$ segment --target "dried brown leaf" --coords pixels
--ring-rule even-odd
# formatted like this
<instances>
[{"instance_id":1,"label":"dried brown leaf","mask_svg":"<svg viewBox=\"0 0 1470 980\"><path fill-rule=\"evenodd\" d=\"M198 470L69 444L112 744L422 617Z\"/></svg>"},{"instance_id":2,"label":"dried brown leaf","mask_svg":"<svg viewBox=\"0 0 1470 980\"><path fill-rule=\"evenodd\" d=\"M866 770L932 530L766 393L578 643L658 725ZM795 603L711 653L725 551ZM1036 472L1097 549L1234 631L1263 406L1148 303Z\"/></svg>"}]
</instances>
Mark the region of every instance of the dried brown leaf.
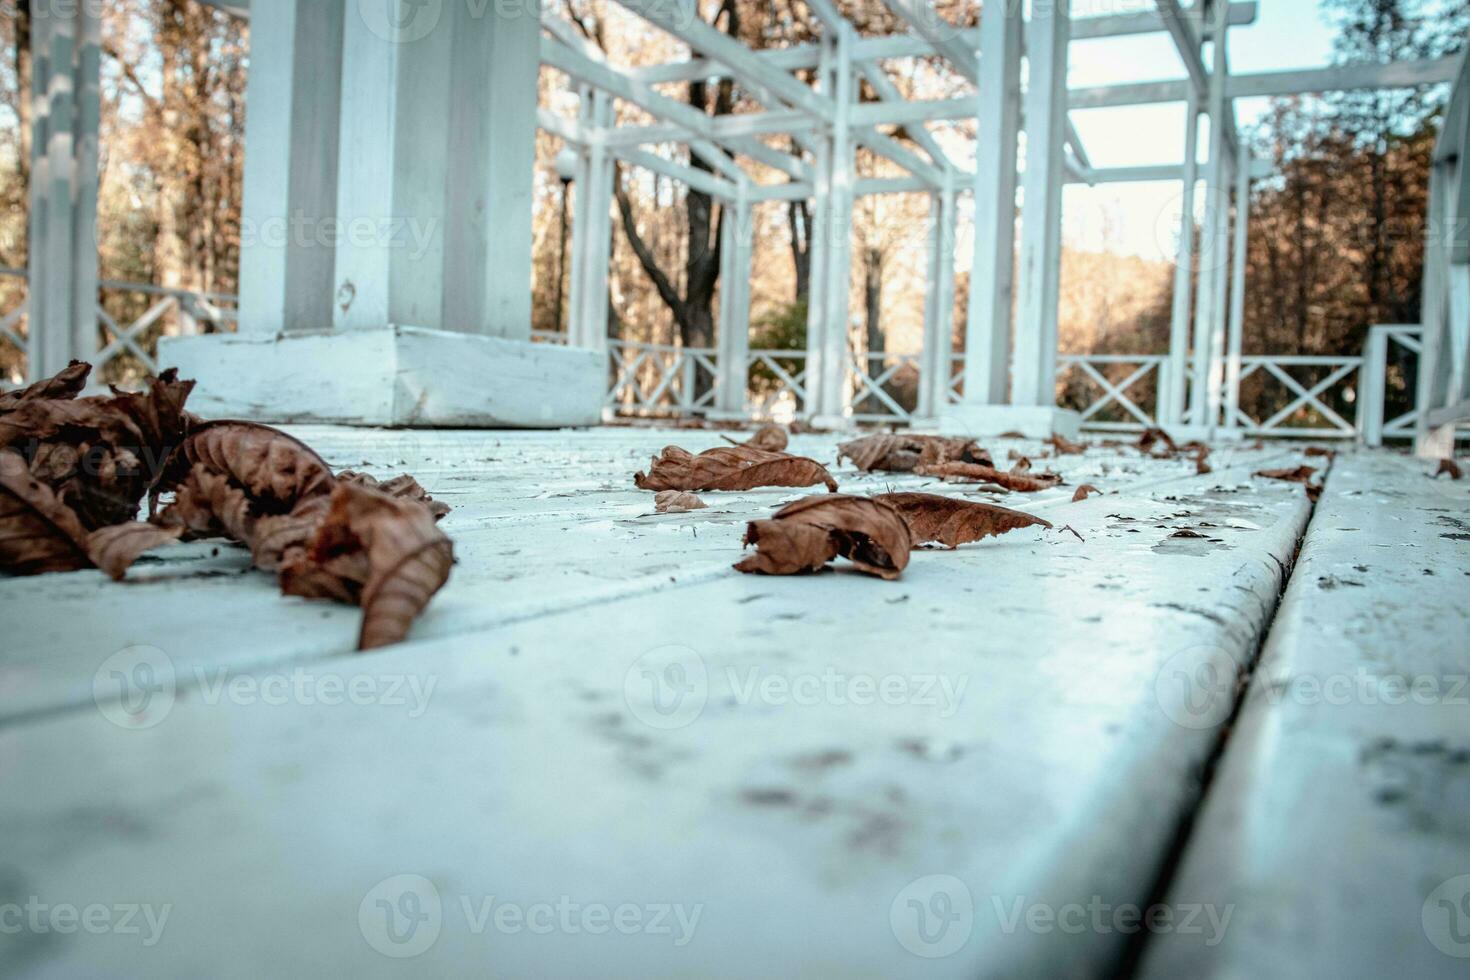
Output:
<instances>
[{"instance_id":1,"label":"dried brown leaf","mask_svg":"<svg viewBox=\"0 0 1470 980\"><path fill-rule=\"evenodd\" d=\"M128 569L143 553L178 540L183 531L181 527L165 528L138 521L106 526L93 531L86 538L86 550L90 561L114 580L121 580Z\"/></svg>"},{"instance_id":2,"label":"dried brown leaf","mask_svg":"<svg viewBox=\"0 0 1470 980\"><path fill-rule=\"evenodd\" d=\"M302 442L270 426L238 420L216 420L196 426L176 455L175 466L181 458L189 464L203 464L216 472L229 476L264 513L286 513L301 499L330 492L335 482L331 470L319 456Z\"/></svg>"},{"instance_id":3,"label":"dried brown leaf","mask_svg":"<svg viewBox=\"0 0 1470 980\"><path fill-rule=\"evenodd\" d=\"M427 505L437 520L449 514L453 509L446 504L436 500L410 475L404 474L384 482L380 482L371 476L351 471L341 471L335 478L340 482L349 482L380 490L392 497L417 501Z\"/></svg>"},{"instance_id":4,"label":"dried brown leaf","mask_svg":"<svg viewBox=\"0 0 1470 980\"><path fill-rule=\"evenodd\" d=\"M861 571L891 580L898 577L907 564L913 541L904 518L890 505L866 498L835 494L809 497L794 502L778 510L771 519L750 522L743 543L756 546L757 552L738 563L734 568L747 573L786 575L819 570L835 556L845 557Z\"/></svg>"},{"instance_id":5,"label":"dried brown leaf","mask_svg":"<svg viewBox=\"0 0 1470 980\"><path fill-rule=\"evenodd\" d=\"M1103 493L1098 488L1090 484L1085 484L1078 487L1073 497L1073 502L1078 502L1086 500L1091 495Z\"/></svg>"},{"instance_id":6,"label":"dried brown leaf","mask_svg":"<svg viewBox=\"0 0 1470 980\"><path fill-rule=\"evenodd\" d=\"M305 550L282 567L281 581L284 592L312 597L354 595L364 609L358 648L365 651L404 640L415 618L447 580L453 563L452 543L437 527L431 509L418 501L395 498L379 490L356 483L338 483L331 492L326 513ZM316 502L308 499L302 506L315 508Z\"/></svg>"},{"instance_id":7,"label":"dried brown leaf","mask_svg":"<svg viewBox=\"0 0 1470 980\"><path fill-rule=\"evenodd\" d=\"M837 483L823 466L812 459L780 453L772 453L744 446L716 447L695 455L675 446L668 446L653 460L648 475L641 472L635 475L635 485L643 490L738 491L766 487L805 487L820 483L835 492Z\"/></svg>"},{"instance_id":8,"label":"dried brown leaf","mask_svg":"<svg viewBox=\"0 0 1470 980\"><path fill-rule=\"evenodd\" d=\"M1442 458L1439 462L1438 468L1434 476L1437 478L1442 475L1449 475L1452 481L1457 481L1463 478L1461 469L1455 460L1450 458Z\"/></svg>"},{"instance_id":9,"label":"dried brown leaf","mask_svg":"<svg viewBox=\"0 0 1470 980\"><path fill-rule=\"evenodd\" d=\"M655 494L655 509L657 513L682 513L694 510L708 508L704 501L694 494L685 491L665 490Z\"/></svg>"},{"instance_id":10,"label":"dried brown leaf","mask_svg":"<svg viewBox=\"0 0 1470 980\"><path fill-rule=\"evenodd\" d=\"M788 436L786 430L778 425L769 423L760 427L754 435L743 443L726 436L722 438L734 445L742 445L770 452L784 452L788 445Z\"/></svg>"},{"instance_id":11,"label":"dried brown leaf","mask_svg":"<svg viewBox=\"0 0 1470 980\"><path fill-rule=\"evenodd\" d=\"M35 399L66 400L77 397L84 388L91 369L89 362L72 361L67 368L52 377L15 391L0 393L0 412L11 410L21 402Z\"/></svg>"},{"instance_id":12,"label":"dried brown leaf","mask_svg":"<svg viewBox=\"0 0 1470 980\"><path fill-rule=\"evenodd\" d=\"M912 492L881 494L873 498L898 510L908 526L913 544L936 541L950 548L1029 526L1053 527L1049 522L1022 512L990 504L965 501L940 495Z\"/></svg>"},{"instance_id":13,"label":"dried brown leaf","mask_svg":"<svg viewBox=\"0 0 1470 980\"><path fill-rule=\"evenodd\" d=\"M1075 455L1085 453L1089 447L1087 443L1074 442L1059 433L1054 433L1046 440L1057 455Z\"/></svg>"},{"instance_id":14,"label":"dried brown leaf","mask_svg":"<svg viewBox=\"0 0 1470 980\"><path fill-rule=\"evenodd\" d=\"M1008 490L1019 492L1036 492L1052 488L1061 483L1061 475L1050 473L1033 475L1025 472L1003 471L984 465L953 462L930 467L920 467L915 472L921 475L934 476L952 482L973 482L994 484Z\"/></svg>"},{"instance_id":15,"label":"dried brown leaf","mask_svg":"<svg viewBox=\"0 0 1470 980\"><path fill-rule=\"evenodd\" d=\"M1147 428L1140 436L1136 447L1142 452L1155 455L1154 450L1157 445L1163 449L1163 455L1175 455L1181 450L1169 434L1161 428Z\"/></svg>"},{"instance_id":16,"label":"dried brown leaf","mask_svg":"<svg viewBox=\"0 0 1470 980\"><path fill-rule=\"evenodd\" d=\"M974 439L959 437L946 437L908 434L875 434L840 444L838 448L838 462L847 457L860 471L911 472L921 465L935 465L946 462L957 461L994 465L989 455Z\"/></svg>"},{"instance_id":17,"label":"dried brown leaf","mask_svg":"<svg viewBox=\"0 0 1470 980\"><path fill-rule=\"evenodd\" d=\"M0 569L8 573L26 575L90 567L85 547L87 533L75 515L54 493L49 486L31 476L24 458L11 450L0 450Z\"/></svg>"},{"instance_id":18,"label":"dried brown leaf","mask_svg":"<svg viewBox=\"0 0 1470 980\"><path fill-rule=\"evenodd\" d=\"M1280 481L1310 484L1317 470L1309 466L1303 465L1295 468L1270 469L1257 471L1252 475L1257 477Z\"/></svg>"}]
</instances>

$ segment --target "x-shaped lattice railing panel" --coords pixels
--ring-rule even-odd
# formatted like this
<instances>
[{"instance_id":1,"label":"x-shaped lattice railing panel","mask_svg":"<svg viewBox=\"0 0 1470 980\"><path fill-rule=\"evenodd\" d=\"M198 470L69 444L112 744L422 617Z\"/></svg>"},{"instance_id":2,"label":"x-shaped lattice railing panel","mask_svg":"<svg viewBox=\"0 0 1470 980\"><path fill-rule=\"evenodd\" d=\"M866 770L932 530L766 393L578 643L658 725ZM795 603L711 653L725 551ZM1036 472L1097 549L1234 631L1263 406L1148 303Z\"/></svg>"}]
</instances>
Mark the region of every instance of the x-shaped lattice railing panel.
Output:
<instances>
[{"instance_id":1,"label":"x-shaped lattice railing panel","mask_svg":"<svg viewBox=\"0 0 1470 980\"><path fill-rule=\"evenodd\" d=\"M1139 366L1122 381L1115 385L1093 365L1094 359L1101 363L1133 363L1134 359L1109 356L1101 359L1090 358L1086 356L1073 356L1060 359L1056 376L1061 377L1074 368L1079 368L1089 378L1102 388L1102 396L1091 403L1082 413L1081 420L1085 422L1092 418L1109 405L1115 403L1144 426L1157 425L1155 419L1127 395L1128 390L1142 381L1150 374L1159 371L1164 361L1161 357L1139 358Z\"/></svg>"},{"instance_id":2,"label":"x-shaped lattice railing panel","mask_svg":"<svg viewBox=\"0 0 1470 980\"><path fill-rule=\"evenodd\" d=\"M718 377L714 352L704 349L680 348L622 342L614 342L608 347L611 363L617 375L604 402L605 406L617 408L627 398L635 408L653 408L662 406L667 395L672 397L674 407L687 411L708 407L713 404L716 393L712 384L698 396L691 388L693 377L702 368L712 378ZM683 384L676 389L675 383L682 380ZM682 377L687 371L690 377Z\"/></svg>"},{"instance_id":3,"label":"x-shaped lattice railing panel","mask_svg":"<svg viewBox=\"0 0 1470 980\"><path fill-rule=\"evenodd\" d=\"M1300 408L1312 407L1331 423L1332 429L1348 435L1356 434L1357 427L1346 420L1318 397L1361 368L1362 358L1333 359L1284 357L1286 358L1254 358L1242 360L1241 382L1261 369L1275 378L1297 397L1262 423L1241 409L1236 410L1237 422L1258 433L1265 433L1275 429ZM1328 375L1309 389L1288 373L1284 368L1293 364L1336 366Z\"/></svg>"},{"instance_id":4,"label":"x-shaped lattice railing panel","mask_svg":"<svg viewBox=\"0 0 1470 980\"><path fill-rule=\"evenodd\" d=\"M870 397L886 406L893 416L903 419L910 419L913 415L892 398L882 386L905 367L918 368L918 357L914 355L891 355L885 354L854 355L851 365L855 381L858 387L853 396L853 405L860 404ZM865 362L877 361L881 363L888 358L893 359L879 375L873 377ZM885 413L857 413L862 414L889 414Z\"/></svg>"},{"instance_id":5,"label":"x-shaped lattice railing panel","mask_svg":"<svg viewBox=\"0 0 1470 980\"><path fill-rule=\"evenodd\" d=\"M112 340L99 351L94 363L100 367L118 356L125 350L131 351L151 374L159 372L157 362L138 342L139 335L153 325L166 313L177 306L179 301L176 296L168 295L160 298L141 316L126 328L121 327L101 304L97 308L98 320L112 336Z\"/></svg>"},{"instance_id":6,"label":"x-shaped lattice railing panel","mask_svg":"<svg viewBox=\"0 0 1470 980\"><path fill-rule=\"evenodd\" d=\"M749 351L747 371L758 364L763 366L772 372L801 404L806 404L807 394L805 385L807 373L806 351L773 351ZM784 369L778 361L783 360L800 360L802 367L794 375Z\"/></svg>"},{"instance_id":7,"label":"x-shaped lattice railing panel","mask_svg":"<svg viewBox=\"0 0 1470 980\"><path fill-rule=\"evenodd\" d=\"M15 308L0 318L0 340L8 341L24 354L27 350L27 342L20 334L17 328L20 321L27 316L28 304L27 299L23 298Z\"/></svg>"}]
</instances>

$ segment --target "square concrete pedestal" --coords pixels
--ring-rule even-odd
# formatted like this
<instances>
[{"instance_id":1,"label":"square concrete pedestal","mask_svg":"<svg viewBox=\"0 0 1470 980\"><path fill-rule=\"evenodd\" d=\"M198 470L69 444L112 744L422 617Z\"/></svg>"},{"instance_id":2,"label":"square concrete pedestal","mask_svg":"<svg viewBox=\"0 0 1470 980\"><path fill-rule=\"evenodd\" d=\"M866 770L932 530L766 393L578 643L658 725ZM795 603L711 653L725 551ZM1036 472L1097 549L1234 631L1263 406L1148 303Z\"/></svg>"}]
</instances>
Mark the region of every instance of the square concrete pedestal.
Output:
<instances>
[{"instance_id":1,"label":"square concrete pedestal","mask_svg":"<svg viewBox=\"0 0 1470 980\"><path fill-rule=\"evenodd\" d=\"M374 426L555 428L599 424L606 377L605 356L597 351L402 326L379 329L268 336L232 335L164 339L160 342L159 363L199 382L188 407L207 417L240 417L269 422L314 422Z\"/></svg>"}]
</instances>

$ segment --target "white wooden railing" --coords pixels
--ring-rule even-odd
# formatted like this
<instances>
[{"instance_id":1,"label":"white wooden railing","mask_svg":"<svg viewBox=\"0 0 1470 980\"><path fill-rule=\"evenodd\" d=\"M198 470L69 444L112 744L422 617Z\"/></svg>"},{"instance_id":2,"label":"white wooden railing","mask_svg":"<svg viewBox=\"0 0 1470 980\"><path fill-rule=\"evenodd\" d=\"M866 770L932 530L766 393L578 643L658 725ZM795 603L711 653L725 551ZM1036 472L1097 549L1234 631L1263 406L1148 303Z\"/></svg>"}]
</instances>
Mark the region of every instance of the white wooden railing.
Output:
<instances>
[{"instance_id":1,"label":"white wooden railing","mask_svg":"<svg viewBox=\"0 0 1470 980\"><path fill-rule=\"evenodd\" d=\"M1167 390L1166 377L1169 367L1168 355L1059 355L1057 376L1060 381L1079 374L1098 389L1097 395L1084 406L1070 405L1080 412L1084 426L1099 431L1125 431L1157 426L1159 392ZM1100 414L1111 408L1124 418L1115 421L1099 418ZM1153 386L1140 392L1133 391L1151 381ZM1120 377L1115 382L1109 374Z\"/></svg>"},{"instance_id":2,"label":"white wooden railing","mask_svg":"<svg viewBox=\"0 0 1470 980\"><path fill-rule=\"evenodd\" d=\"M100 281L96 315L99 328L99 348L90 359L99 368L126 354L131 354L146 372L157 373L156 340L159 333L178 335L234 331L236 322L236 298L229 294L192 291L118 280ZM19 361L28 364L22 377L5 379L16 384L29 380L29 353L28 296L23 292L19 301L10 309L0 313L0 344L14 346ZM105 302L108 295L132 295L147 304L143 312L133 319L121 322L110 313ZM29 285L26 270L0 266L0 277Z\"/></svg>"}]
</instances>

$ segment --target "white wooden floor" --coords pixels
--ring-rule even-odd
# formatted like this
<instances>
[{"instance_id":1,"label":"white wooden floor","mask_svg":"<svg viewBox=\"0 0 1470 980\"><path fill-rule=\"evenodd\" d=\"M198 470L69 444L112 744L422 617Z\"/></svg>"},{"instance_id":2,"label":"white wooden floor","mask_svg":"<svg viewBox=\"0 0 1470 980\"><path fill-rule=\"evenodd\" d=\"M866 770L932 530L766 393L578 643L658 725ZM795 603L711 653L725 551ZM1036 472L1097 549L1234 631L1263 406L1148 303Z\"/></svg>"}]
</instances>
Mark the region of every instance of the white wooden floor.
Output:
<instances>
[{"instance_id":1,"label":"white wooden floor","mask_svg":"<svg viewBox=\"0 0 1470 980\"><path fill-rule=\"evenodd\" d=\"M357 610L282 598L240 551L198 543L138 565L124 585L90 572L0 583L0 974L27 976L491 975L508 977L989 976L1291 975L1303 955L1341 975L1375 975L1400 952L1421 976L1461 976L1470 947L1470 847L1470 709L1435 704L1308 709L1258 677L1236 724L1236 675L1265 642L1271 671L1409 670L1452 681L1469 670L1470 493L1404 456L1352 455L1337 462L1282 609L1277 602L1313 511L1300 486L1251 480L1252 470L1302 462L1292 447L1217 449L1214 474L1112 448L1042 462L1038 444L999 442L1065 474L1067 486L1004 500L1077 532L1026 530L951 552L919 553L897 583L846 574L766 579L732 572L745 522L806 491L704 494L709 510L659 517L631 477L666 442L699 451L719 435L620 428L560 433L383 432L320 427L295 430L333 463L387 476L408 470L445 502L460 564L405 646L354 656ZM833 467L843 490L966 489ZM1175 915L1141 934L1125 908L1154 903ZM832 461L836 438L800 435L791 450ZM1350 956L1352 941L1385 944L1380 958ZM1071 503L1080 482L1108 494Z\"/></svg>"}]
</instances>

